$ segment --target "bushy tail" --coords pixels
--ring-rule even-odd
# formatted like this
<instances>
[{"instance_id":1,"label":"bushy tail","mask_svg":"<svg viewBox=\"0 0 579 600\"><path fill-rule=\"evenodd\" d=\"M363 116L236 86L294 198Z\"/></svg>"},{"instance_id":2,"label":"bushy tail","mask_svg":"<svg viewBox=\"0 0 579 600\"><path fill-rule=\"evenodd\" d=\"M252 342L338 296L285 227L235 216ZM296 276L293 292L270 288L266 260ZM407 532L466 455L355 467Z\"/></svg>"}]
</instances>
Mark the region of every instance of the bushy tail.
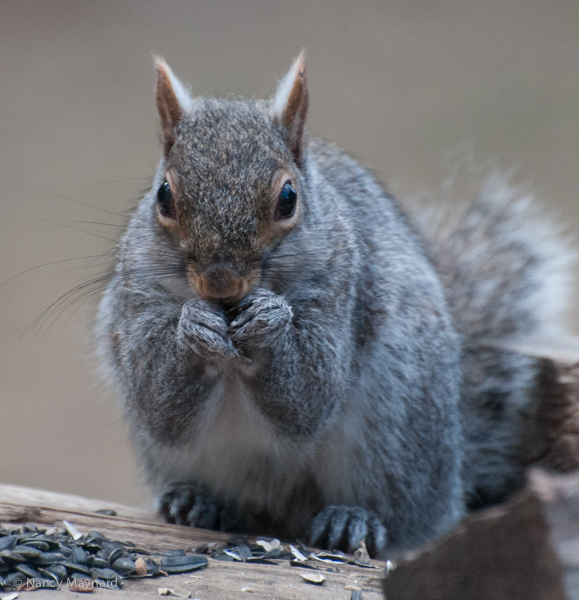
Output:
<instances>
[{"instance_id":1,"label":"bushy tail","mask_svg":"<svg viewBox=\"0 0 579 600\"><path fill-rule=\"evenodd\" d=\"M532 360L499 346L527 336L559 335L563 332L562 318L571 296L571 270L575 257L568 240L561 230L538 212L530 197L512 188L499 175L488 178L480 194L473 203L442 218L434 218L434 211L420 210L416 215L416 221L431 257L443 280L450 306L463 337L463 384L462 405L467 443L464 474L471 507L479 507L502 500L524 484L524 465L534 458L526 449L535 410L535 372Z\"/></svg>"}]
</instances>

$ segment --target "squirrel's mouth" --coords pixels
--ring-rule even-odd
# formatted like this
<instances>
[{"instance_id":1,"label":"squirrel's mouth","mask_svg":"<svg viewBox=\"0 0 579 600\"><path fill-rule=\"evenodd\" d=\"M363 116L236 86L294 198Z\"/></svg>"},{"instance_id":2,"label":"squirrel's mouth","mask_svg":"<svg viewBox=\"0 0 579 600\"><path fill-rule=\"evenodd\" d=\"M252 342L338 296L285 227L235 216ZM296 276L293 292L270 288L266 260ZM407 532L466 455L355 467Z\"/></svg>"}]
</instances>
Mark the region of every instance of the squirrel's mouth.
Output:
<instances>
[{"instance_id":1,"label":"squirrel's mouth","mask_svg":"<svg viewBox=\"0 0 579 600\"><path fill-rule=\"evenodd\" d=\"M235 269L225 265L216 265L210 267L200 274L189 271L188 276L189 280L199 296L204 300L221 304L226 306L230 306L234 305L244 298L254 285L258 278L254 276L250 277L242 276Z\"/></svg>"}]
</instances>

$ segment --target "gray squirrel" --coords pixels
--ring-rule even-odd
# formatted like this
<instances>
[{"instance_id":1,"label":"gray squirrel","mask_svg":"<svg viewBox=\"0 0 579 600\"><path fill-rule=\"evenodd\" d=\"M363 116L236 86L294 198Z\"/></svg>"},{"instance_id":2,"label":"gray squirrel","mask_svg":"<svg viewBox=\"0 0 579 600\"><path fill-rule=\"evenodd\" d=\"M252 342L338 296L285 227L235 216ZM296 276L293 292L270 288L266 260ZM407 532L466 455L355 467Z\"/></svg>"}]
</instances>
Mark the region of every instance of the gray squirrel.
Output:
<instances>
[{"instance_id":1,"label":"gray squirrel","mask_svg":"<svg viewBox=\"0 0 579 600\"><path fill-rule=\"evenodd\" d=\"M442 224L424 210L411 217L366 169L334 145L309 137L304 127L309 102L303 52L268 101L192 97L163 60L157 59L156 101L161 123L163 152L152 187L138 206L119 245L115 271L100 304L96 326L97 346L107 376L119 392L137 456L161 514L171 523L305 540L318 546L352 551L363 540L372 554L415 547L451 529L469 509L501 501L522 485L526 460L521 451L528 415L533 409L533 366L523 358L488 343L560 330L559 317L569 297L567 282L572 253L551 226L534 215L526 200L498 181L489 180L477 199Z\"/></svg>"}]
</instances>

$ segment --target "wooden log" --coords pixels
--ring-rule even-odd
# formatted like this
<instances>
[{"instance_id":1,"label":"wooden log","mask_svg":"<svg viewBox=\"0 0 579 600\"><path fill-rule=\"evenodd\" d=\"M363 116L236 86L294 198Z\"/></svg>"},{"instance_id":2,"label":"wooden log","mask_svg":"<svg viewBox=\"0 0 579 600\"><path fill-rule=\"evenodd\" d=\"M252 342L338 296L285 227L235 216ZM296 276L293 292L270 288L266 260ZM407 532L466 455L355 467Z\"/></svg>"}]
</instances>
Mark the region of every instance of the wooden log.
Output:
<instances>
[{"instance_id":1,"label":"wooden log","mask_svg":"<svg viewBox=\"0 0 579 600\"><path fill-rule=\"evenodd\" d=\"M536 368L536 404L527 415L526 429L526 439L522 441L521 453L523 460L526 464L536 463L562 473L579 469L579 337L570 336L556 339L533 339L507 344L488 344L493 346L531 358Z\"/></svg>"},{"instance_id":2,"label":"wooden log","mask_svg":"<svg viewBox=\"0 0 579 600\"><path fill-rule=\"evenodd\" d=\"M406 554L384 580L384 589L387 600L534 600L579 600L579 472L566 475L550 475L543 471L532 469L529 474L529 486L504 505L481 511L469 517L441 541L418 552Z\"/></svg>"},{"instance_id":3,"label":"wooden log","mask_svg":"<svg viewBox=\"0 0 579 600\"><path fill-rule=\"evenodd\" d=\"M11 524L32 523L50 525L66 520L73 523L83 531L94 529L111 538L129 540L142 547L153 547L160 550L178 547L189 547L208 541L225 541L229 536L223 533L167 524L157 520L154 515L141 510L121 505L39 490L0 485L0 523ZM118 516L97 515L96 510L113 509Z\"/></svg>"},{"instance_id":4,"label":"wooden log","mask_svg":"<svg viewBox=\"0 0 579 600\"><path fill-rule=\"evenodd\" d=\"M298 599L303 600L350 600L353 587L363 590L363 600L378 600L382 599L381 580L386 562L372 561L376 569L363 568L355 565L331 565L320 563L315 564L321 571L314 571L310 568L290 566L288 561L274 565L265 565L235 562L223 562L211 559L208 567L202 571L165 577L126 580L122 589L115 591L97 589L94 593L101 596L121 600L159 597L158 588L180 588L191 592L191 597L206 600L237 600L244 597L262 600ZM63 526L62 520L68 520L83 533L96 530L115 540L130 541L141 547L161 550L178 548L187 549L202 543L226 541L230 536L223 533L161 523L150 513L117 504L13 486L0 485L0 523L4 526L19 526L25 523L47 526ZM319 572L327 578L321 586L309 584L299 575ZM55 600L59 595L53 590L39 590L34 591L34 598ZM94 513L103 509L113 509L118 515L110 516Z\"/></svg>"}]
</instances>

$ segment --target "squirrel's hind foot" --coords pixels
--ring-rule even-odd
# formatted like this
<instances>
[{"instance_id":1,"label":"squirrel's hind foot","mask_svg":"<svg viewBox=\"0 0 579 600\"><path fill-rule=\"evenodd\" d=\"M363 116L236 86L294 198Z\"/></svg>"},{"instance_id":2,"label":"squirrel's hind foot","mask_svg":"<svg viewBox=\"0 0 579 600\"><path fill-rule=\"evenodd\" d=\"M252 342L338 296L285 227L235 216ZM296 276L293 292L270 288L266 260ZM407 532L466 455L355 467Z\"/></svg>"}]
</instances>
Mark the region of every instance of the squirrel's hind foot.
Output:
<instances>
[{"instance_id":1,"label":"squirrel's hind foot","mask_svg":"<svg viewBox=\"0 0 579 600\"><path fill-rule=\"evenodd\" d=\"M361 542L365 542L370 555L374 556L378 554L385 548L387 540L387 531L375 513L358 507L336 506L329 506L321 511L314 519L312 524L310 541L311 545L332 550L337 549L351 553L355 551Z\"/></svg>"}]
</instances>

